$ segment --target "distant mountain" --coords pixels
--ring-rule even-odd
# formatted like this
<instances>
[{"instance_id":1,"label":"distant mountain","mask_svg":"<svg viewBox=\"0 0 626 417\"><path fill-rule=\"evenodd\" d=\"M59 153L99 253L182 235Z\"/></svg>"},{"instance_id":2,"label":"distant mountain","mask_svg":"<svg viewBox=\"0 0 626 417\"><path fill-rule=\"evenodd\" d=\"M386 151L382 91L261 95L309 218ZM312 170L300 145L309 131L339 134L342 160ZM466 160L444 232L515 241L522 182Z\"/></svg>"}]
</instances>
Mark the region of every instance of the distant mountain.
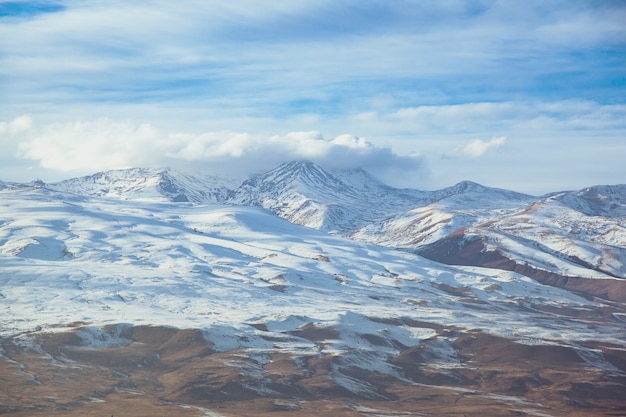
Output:
<instances>
[{"instance_id":1,"label":"distant mountain","mask_svg":"<svg viewBox=\"0 0 626 417\"><path fill-rule=\"evenodd\" d=\"M230 181L215 177L189 175L169 168L161 169L133 168L129 169L104 171L88 176L71 179L46 185L52 190L61 191L87 196L95 196L133 200L143 200L185 202L218 202L226 199L232 185Z\"/></svg>"},{"instance_id":2,"label":"distant mountain","mask_svg":"<svg viewBox=\"0 0 626 417\"><path fill-rule=\"evenodd\" d=\"M472 182L464 181L454 186L430 193L431 203L413 208L407 211L399 213L392 217L373 222L349 234L352 238L391 247L402 248L412 248L434 242L442 238L458 229L489 221L500 216L520 210L535 201L534 197L506 190L486 187Z\"/></svg>"},{"instance_id":3,"label":"distant mountain","mask_svg":"<svg viewBox=\"0 0 626 417\"><path fill-rule=\"evenodd\" d=\"M573 192L562 192L553 194L550 198L555 199L567 206L589 216L626 217L626 184L624 185L605 185L589 187Z\"/></svg>"},{"instance_id":4,"label":"distant mountain","mask_svg":"<svg viewBox=\"0 0 626 417\"><path fill-rule=\"evenodd\" d=\"M566 288L579 293L626 302L626 240L626 220L624 216L626 204L626 186L597 186L574 192L563 192L537 198L502 190L473 187L471 191L454 193L431 204L413 209L382 221L370 224L350 234L351 238L387 246L411 250L430 259L447 264L477 266L516 271L547 284Z\"/></svg>"},{"instance_id":5,"label":"distant mountain","mask_svg":"<svg viewBox=\"0 0 626 417\"><path fill-rule=\"evenodd\" d=\"M398 212L420 205L429 200L429 193L416 190L395 189L384 184L363 170L327 171L311 162L302 161L286 163L264 174L252 178L244 182L227 201L231 204L254 205L269 209L288 221L317 229L345 233L373 221L390 216Z\"/></svg>"}]
</instances>

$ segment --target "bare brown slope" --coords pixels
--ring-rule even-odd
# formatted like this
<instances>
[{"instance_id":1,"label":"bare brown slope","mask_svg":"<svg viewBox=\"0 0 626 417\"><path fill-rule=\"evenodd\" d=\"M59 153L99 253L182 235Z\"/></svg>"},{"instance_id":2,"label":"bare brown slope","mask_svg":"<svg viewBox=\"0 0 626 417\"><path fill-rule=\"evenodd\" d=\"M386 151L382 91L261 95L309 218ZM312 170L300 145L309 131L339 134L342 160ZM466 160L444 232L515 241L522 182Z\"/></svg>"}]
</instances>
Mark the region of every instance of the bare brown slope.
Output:
<instances>
[{"instance_id":1,"label":"bare brown slope","mask_svg":"<svg viewBox=\"0 0 626 417\"><path fill-rule=\"evenodd\" d=\"M278 350L269 353L269 361L258 362L244 350L215 352L199 331L145 326L127 329L123 346L93 348L82 344L75 332L33 335L28 344L22 339L4 339L0 359L0 414L10 416L120 416L127 417L160 416L239 416L262 417L281 413L297 417L327 415L340 416L491 416L514 415L587 416L613 416L626 414L626 351L620 347L597 342L587 344L602 360L603 366L592 366L570 345L526 345L479 331L466 331L434 324L405 321L404 325L434 328L438 334L416 346L404 348L398 356L388 358L398 377L371 370L368 363L346 363L341 355L318 355L295 358ZM349 392L336 381L338 376L372 387L370 391L361 395ZM322 335L321 329L308 328L299 335L315 339ZM615 371L607 371L605 366L613 366Z\"/></svg>"}]
</instances>

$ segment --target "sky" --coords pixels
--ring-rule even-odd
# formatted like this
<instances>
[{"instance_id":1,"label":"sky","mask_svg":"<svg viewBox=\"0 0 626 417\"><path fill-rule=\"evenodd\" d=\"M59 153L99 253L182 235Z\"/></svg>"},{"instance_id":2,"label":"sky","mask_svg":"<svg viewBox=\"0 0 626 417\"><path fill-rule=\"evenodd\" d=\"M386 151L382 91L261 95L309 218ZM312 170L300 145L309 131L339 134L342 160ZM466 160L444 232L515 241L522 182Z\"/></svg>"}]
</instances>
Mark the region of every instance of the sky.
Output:
<instances>
[{"instance_id":1,"label":"sky","mask_svg":"<svg viewBox=\"0 0 626 417\"><path fill-rule=\"evenodd\" d=\"M329 169L362 167L392 186L435 190L466 180L536 195L597 184L626 184L626 0L441 0L287 0L282 2L185 0L178 2L159 0L74 0L0 1L0 180L24 182L38 178L50 182L110 169L133 167L165 167L242 179L292 160L309 160Z\"/></svg>"}]
</instances>

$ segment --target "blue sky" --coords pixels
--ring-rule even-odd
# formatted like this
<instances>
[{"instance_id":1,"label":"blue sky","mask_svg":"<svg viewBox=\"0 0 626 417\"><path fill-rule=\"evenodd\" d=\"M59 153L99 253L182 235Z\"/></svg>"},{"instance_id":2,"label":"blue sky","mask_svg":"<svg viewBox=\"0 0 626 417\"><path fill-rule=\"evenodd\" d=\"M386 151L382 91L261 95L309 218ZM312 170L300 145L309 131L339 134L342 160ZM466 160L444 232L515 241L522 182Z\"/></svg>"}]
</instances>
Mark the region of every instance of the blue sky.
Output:
<instances>
[{"instance_id":1,"label":"blue sky","mask_svg":"<svg viewBox=\"0 0 626 417\"><path fill-rule=\"evenodd\" d=\"M260 6L258 1L221 2L144 0L131 2L114 0L0 1L0 180L24 181L36 178L52 181L106 169L134 166L170 166L209 173L244 177L292 159L309 159L329 168L361 166L393 185L435 190L466 179L535 194L626 181L626 1L426 1L327 1L295 0Z\"/></svg>"}]
</instances>

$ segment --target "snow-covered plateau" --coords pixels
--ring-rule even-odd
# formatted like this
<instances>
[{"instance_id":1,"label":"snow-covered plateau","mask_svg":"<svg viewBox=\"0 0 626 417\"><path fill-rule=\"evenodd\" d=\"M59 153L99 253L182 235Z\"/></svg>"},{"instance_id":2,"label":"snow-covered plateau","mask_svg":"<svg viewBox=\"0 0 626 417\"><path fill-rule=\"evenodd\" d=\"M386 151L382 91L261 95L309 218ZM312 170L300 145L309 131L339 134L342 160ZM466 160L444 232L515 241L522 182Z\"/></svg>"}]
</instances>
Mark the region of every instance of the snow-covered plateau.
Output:
<instances>
[{"instance_id":1,"label":"snow-covered plateau","mask_svg":"<svg viewBox=\"0 0 626 417\"><path fill-rule=\"evenodd\" d=\"M176 404L177 415L244 415L239 411L218 413L213 405L239 399L265 413L258 399L273 399L268 410L304 413L314 401L346 399L327 412L336 415L444 415L423 408L445 403L447 413L525 413L529 415L604 415L626 409L626 400L614 394L626 390L626 310L622 290L626 275L626 186L616 186L536 197L465 183L439 191L397 190L378 182L363 171L332 173L308 163L291 163L232 188L232 182L208 178L199 179L170 170L118 170L54 184L0 184L0 319L2 383L30 387L36 408L7 388L0 398L0 413L35 415L63 409L65 414L107 405L131 388L156 404ZM66 402L40 399L51 396L40 370L24 354L40 355L39 363L63 371L68 385L70 369L104 378ZM172 332L198 331L198 339L187 335L179 351L204 343L207 348L172 357ZM157 394L140 384L134 373L151 370L163 392ZM575 279L616 283L605 295L595 287L572 286ZM463 243L473 239L480 239L479 252L490 257L475 263ZM568 285L541 281L521 265L568 280ZM190 358L220 361L203 374ZM448 265L419 256L420 251L439 261L458 264L467 255L466 265ZM109 358L106 351L131 358L130 364ZM174 388L168 376L183 368ZM451 258L433 252L439 243ZM236 369L236 373L220 375L217 369ZM497 251L500 264L488 262ZM133 382L122 390L120 381Z\"/></svg>"}]
</instances>

